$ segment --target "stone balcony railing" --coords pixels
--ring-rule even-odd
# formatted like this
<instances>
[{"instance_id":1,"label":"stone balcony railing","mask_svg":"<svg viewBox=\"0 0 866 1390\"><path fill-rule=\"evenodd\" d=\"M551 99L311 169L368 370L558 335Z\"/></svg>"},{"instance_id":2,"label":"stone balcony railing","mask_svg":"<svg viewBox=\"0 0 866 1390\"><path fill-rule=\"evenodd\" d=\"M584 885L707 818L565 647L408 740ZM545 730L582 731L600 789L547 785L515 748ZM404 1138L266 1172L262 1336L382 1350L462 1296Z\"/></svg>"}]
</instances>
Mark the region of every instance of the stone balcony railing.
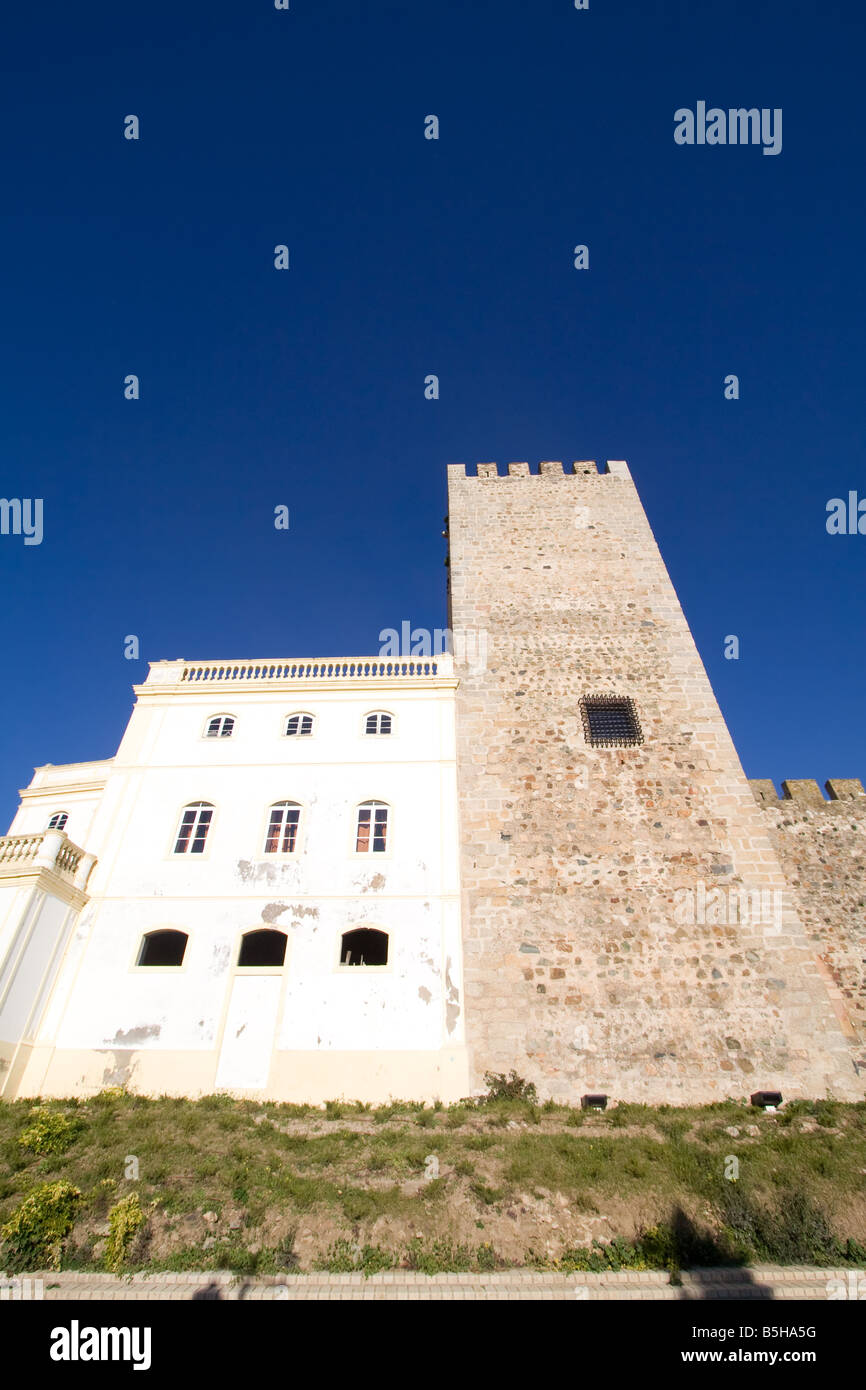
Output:
<instances>
[{"instance_id":1,"label":"stone balcony railing","mask_svg":"<svg viewBox=\"0 0 866 1390\"><path fill-rule=\"evenodd\" d=\"M0 879L14 877L29 873L37 874L42 870L49 870L74 887L83 891L96 857L87 853L68 839L63 831L49 830L43 833L0 836Z\"/></svg>"},{"instance_id":2,"label":"stone balcony railing","mask_svg":"<svg viewBox=\"0 0 866 1390\"><path fill-rule=\"evenodd\" d=\"M345 684L429 682L438 678L453 678L454 658L449 652L430 656L412 656L298 659L200 662L168 661L151 663L146 683L149 693L153 686L236 684L330 683Z\"/></svg>"}]
</instances>

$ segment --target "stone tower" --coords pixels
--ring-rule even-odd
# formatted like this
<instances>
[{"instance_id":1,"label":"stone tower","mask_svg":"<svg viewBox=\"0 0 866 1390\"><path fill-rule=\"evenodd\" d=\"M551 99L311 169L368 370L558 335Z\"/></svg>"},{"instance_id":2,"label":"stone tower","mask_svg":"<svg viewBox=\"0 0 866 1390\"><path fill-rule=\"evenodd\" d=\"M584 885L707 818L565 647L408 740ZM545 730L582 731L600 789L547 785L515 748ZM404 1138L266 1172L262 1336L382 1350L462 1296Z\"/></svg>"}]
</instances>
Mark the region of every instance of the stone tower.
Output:
<instances>
[{"instance_id":1,"label":"stone tower","mask_svg":"<svg viewBox=\"0 0 866 1390\"><path fill-rule=\"evenodd\" d=\"M542 1095L573 1101L589 1091L649 1103L690 1103L777 1089L785 1096L863 1096L844 1000L810 944L625 463L576 463L572 473L549 461L532 475L527 464L479 465L473 478L460 465L449 468L450 612L457 662L458 784L461 822L466 1020L473 1083L480 1086L485 1071L516 1071L536 1082Z\"/></svg>"}]
</instances>

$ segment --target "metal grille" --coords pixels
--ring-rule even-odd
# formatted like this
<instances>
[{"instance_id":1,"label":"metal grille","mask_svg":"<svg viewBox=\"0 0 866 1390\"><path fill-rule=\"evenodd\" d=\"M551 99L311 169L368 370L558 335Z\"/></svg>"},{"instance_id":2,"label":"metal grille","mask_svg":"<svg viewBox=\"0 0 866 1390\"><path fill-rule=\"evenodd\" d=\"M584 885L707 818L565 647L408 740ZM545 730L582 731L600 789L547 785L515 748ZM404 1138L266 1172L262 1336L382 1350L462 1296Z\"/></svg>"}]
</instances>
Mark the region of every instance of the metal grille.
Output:
<instances>
[{"instance_id":1,"label":"metal grille","mask_svg":"<svg viewBox=\"0 0 866 1390\"><path fill-rule=\"evenodd\" d=\"M584 696L580 702L585 738L588 743L595 746L633 746L643 743L643 737L634 703L631 698L609 695Z\"/></svg>"}]
</instances>

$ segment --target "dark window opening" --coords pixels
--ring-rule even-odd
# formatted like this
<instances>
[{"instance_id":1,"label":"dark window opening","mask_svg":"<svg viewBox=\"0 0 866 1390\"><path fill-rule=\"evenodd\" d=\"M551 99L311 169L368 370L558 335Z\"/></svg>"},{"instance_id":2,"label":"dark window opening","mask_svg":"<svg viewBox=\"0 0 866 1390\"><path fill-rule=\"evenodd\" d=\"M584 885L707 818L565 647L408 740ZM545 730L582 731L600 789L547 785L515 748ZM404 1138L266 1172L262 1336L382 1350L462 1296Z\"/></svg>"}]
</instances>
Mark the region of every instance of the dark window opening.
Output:
<instances>
[{"instance_id":1,"label":"dark window opening","mask_svg":"<svg viewBox=\"0 0 866 1390\"><path fill-rule=\"evenodd\" d=\"M242 937L238 960L238 967L280 967L284 965L287 945L287 934L268 928L250 931Z\"/></svg>"},{"instance_id":2,"label":"dark window opening","mask_svg":"<svg viewBox=\"0 0 866 1390\"><path fill-rule=\"evenodd\" d=\"M586 741L595 746L628 746L642 744L643 737L634 703L631 698L608 695L585 696L580 703Z\"/></svg>"},{"instance_id":3,"label":"dark window opening","mask_svg":"<svg viewBox=\"0 0 866 1390\"><path fill-rule=\"evenodd\" d=\"M63 830L67 824L68 818L68 813L57 813L50 818L48 825L48 829L59 830Z\"/></svg>"},{"instance_id":4,"label":"dark window opening","mask_svg":"<svg viewBox=\"0 0 866 1390\"><path fill-rule=\"evenodd\" d=\"M390 714L383 712L370 713L366 718L365 731L366 735L389 735L392 731L392 718Z\"/></svg>"},{"instance_id":5,"label":"dark window opening","mask_svg":"<svg viewBox=\"0 0 866 1390\"><path fill-rule=\"evenodd\" d=\"M138 966L159 967L177 967L182 965L188 940L187 934L174 930L158 930L148 934L143 938L137 962Z\"/></svg>"},{"instance_id":6,"label":"dark window opening","mask_svg":"<svg viewBox=\"0 0 866 1390\"><path fill-rule=\"evenodd\" d=\"M383 966L387 964L388 956L388 934L371 928L358 928L342 935L340 965L354 965Z\"/></svg>"}]
</instances>

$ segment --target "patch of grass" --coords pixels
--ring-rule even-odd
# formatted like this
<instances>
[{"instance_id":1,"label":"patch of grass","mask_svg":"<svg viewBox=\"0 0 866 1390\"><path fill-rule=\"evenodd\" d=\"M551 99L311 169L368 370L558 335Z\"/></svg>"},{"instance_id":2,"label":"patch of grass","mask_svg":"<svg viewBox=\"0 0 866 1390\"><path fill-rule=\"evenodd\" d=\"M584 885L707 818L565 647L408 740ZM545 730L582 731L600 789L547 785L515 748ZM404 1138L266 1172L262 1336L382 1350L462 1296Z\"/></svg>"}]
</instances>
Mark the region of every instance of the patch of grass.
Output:
<instances>
[{"instance_id":1,"label":"patch of grass","mask_svg":"<svg viewBox=\"0 0 866 1390\"><path fill-rule=\"evenodd\" d=\"M761 1202L738 1185L730 1184L720 1203L725 1227L733 1246L746 1258L779 1265L796 1264L823 1266L866 1263L866 1249L854 1240L842 1241L836 1236L825 1214L803 1189L792 1189L781 1195L773 1208Z\"/></svg>"},{"instance_id":2,"label":"patch of grass","mask_svg":"<svg viewBox=\"0 0 866 1390\"><path fill-rule=\"evenodd\" d=\"M666 1232L659 1228L652 1228L646 1237L630 1242L618 1236L606 1244L594 1239L590 1247L577 1247L565 1252L556 1266L564 1272L580 1271L597 1272L632 1270L670 1269L673 1258L673 1245Z\"/></svg>"},{"instance_id":3,"label":"patch of grass","mask_svg":"<svg viewBox=\"0 0 866 1390\"><path fill-rule=\"evenodd\" d=\"M509 1191L505 1188L495 1188L477 1180L471 1184L471 1190L474 1196L485 1205L493 1205L506 1199Z\"/></svg>"},{"instance_id":4,"label":"patch of grass","mask_svg":"<svg viewBox=\"0 0 866 1390\"><path fill-rule=\"evenodd\" d=\"M604 1112L594 1112L593 1119L603 1119L611 1128L623 1128L629 1126L647 1128L655 1124L658 1111L649 1106L643 1104L622 1102Z\"/></svg>"},{"instance_id":5,"label":"patch of grass","mask_svg":"<svg viewBox=\"0 0 866 1390\"><path fill-rule=\"evenodd\" d=\"M409 1243L404 1252L401 1263L410 1269L429 1275L452 1272L475 1272L500 1268L502 1264L491 1245L487 1244L475 1247L443 1240L426 1241L416 1236Z\"/></svg>"},{"instance_id":6,"label":"patch of grass","mask_svg":"<svg viewBox=\"0 0 866 1390\"><path fill-rule=\"evenodd\" d=\"M682 1268L739 1264L736 1255L724 1240L720 1240L708 1232L699 1230L680 1209L675 1209L669 1221L646 1227L631 1241L617 1236L605 1244L595 1239L590 1247L577 1247L565 1252L555 1266L564 1271L581 1270L596 1272L628 1270L665 1270L676 1276Z\"/></svg>"},{"instance_id":7,"label":"patch of grass","mask_svg":"<svg viewBox=\"0 0 866 1390\"><path fill-rule=\"evenodd\" d=\"M691 1127L691 1116L679 1114L671 1107L660 1107L656 1114L655 1123L656 1127L668 1138L675 1141L682 1139L688 1132Z\"/></svg>"},{"instance_id":8,"label":"patch of grass","mask_svg":"<svg viewBox=\"0 0 866 1390\"><path fill-rule=\"evenodd\" d=\"M464 1147L471 1151L481 1151L489 1149L498 1142L494 1136L487 1134L475 1134L467 1137L464 1141Z\"/></svg>"},{"instance_id":9,"label":"patch of grass","mask_svg":"<svg viewBox=\"0 0 866 1390\"><path fill-rule=\"evenodd\" d=\"M377 1245L364 1245L341 1238L332 1244L324 1257L315 1264L315 1269L335 1273L362 1273L366 1276L394 1268L397 1256Z\"/></svg>"},{"instance_id":10,"label":"patch of grass","mask_svg":"<svg viewBox=\"0 0 866 1390\"><path fill-rule=\"evenodd\" d=\"M393 1119L395 1115L399 1113L398 1107L391 1105L376 1107L372 1113L372 1118L376 1124L384 1124Z\"/></svg>"},{"instance_id":11,"label":"patch of grass","mask_svg":"<svg viewBox=\"0 0 866 1390\"><path fill-rule=\"evenodd\" d=\"M397 1174L414 1175L425 1170L427 1158L431 1153L440 1153L444 1144L444 1136L437 1134L429 1134L421 1142L413 1130L405 1130L383 1135L370 1136L372 1140L366 1161L368 1165L374 1153L381 1157L383 1166Z\"/></svg>"},{"instance_id":12,"label":"patch of grass","mask_svg":"<svg viewBox=\"0 0 866 1390\"><path fill-rule=\"evenodd\" d=\"M405 1199L397 1186L383 1189L375 1189L351 1188L344 1191L341 1197L341 1205L346 1218L353 1223L367 1222L374 1223L379 1217L401 1209Z\"/></svg>"}]
</instances>

